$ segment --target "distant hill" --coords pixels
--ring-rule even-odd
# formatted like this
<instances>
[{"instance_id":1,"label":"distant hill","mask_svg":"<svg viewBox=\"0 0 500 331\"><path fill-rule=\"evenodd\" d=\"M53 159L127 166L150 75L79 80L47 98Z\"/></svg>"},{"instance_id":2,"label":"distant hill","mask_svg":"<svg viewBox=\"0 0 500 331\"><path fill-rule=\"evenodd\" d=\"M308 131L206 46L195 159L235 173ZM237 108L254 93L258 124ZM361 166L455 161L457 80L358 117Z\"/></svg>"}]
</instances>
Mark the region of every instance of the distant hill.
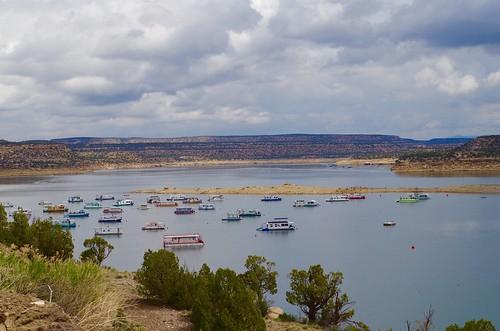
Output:
<instances>
[{"instance_id":1,"label":"distant hill","mask_svg":"<svg viewBox=\"0 0 500 331\"><path fill-rule=\"evenodd\" d=\"M205 136L170 138L148 138L134 137L128 138L106 137L77 137L57 139L45 141L6 142L0 145L0 169L48 169L65 167L70 168L106 168L120 166L153 166L182 161L229 160L263 160L329 158L344 158L348 157L359 158L397 157L407 152L417 150L426 152L448 150L459 146L471 140L464 138L443 138L428 140L416 140L390 135L352 134L289 134L285 135L221 136Z\"/></svg>"},{"instance_id":2,"label":"distant hill","mask_svg":"<svg viewBox=\"0 0 500 331\"><path fill-rule=\"evenodd\" d=\"M453 148L437 150L420 150L404 153L400 156L393 169L397 171L445 171L500 171L500 135L492 135L488 136L481 136L471 140L462 145Z\"/></svg>"}]
</instances>

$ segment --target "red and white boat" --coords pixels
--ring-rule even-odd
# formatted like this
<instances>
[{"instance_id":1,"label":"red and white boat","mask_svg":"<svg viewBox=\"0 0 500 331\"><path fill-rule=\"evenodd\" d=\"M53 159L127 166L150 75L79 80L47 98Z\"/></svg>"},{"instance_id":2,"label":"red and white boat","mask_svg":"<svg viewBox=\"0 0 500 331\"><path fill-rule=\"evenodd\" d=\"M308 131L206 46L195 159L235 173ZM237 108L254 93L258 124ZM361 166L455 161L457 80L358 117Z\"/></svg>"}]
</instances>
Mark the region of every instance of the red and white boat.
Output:
<instances>
[{"instance_id":1,"label":"red and white boat","mask_svg":"<svg viewBox=\"0 0 500 331\"><path fill-rule=\"evenodd\" d=\"M347 195L347 197L349 200L361 200L366 198L365 195L357 194L351 194Z\"/></svg>"},{"instance_id":2,"label":"red and white boat","mask_svg":"<svg viewBox=\"0 0 500 331\"><path fill-rule=\"evenodd\" d=\"M164 249L172 248L195 247L203 247L205 243L204 242L200 234L193 233L191 234L164 235Z\"/></svg>"}]
</instances>

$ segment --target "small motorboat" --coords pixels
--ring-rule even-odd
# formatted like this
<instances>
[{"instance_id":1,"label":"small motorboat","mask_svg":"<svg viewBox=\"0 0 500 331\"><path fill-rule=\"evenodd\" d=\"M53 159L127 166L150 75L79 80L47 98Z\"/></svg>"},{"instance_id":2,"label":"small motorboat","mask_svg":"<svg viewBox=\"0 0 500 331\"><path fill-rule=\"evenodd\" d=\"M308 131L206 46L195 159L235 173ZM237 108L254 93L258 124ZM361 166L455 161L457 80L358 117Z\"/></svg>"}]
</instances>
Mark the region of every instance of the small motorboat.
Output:
<instances>
[{"instance_id":1,"label":"small motorboat","mask_svg":"<svg viewBox=\"0 0 500 331\"><path fill-rule=\"evenodd\" d=\"M327 202L346 202L350 200L347 196L331 196L324 201Z\"/></svg>"},{"instance_id":2,"label":"small motorboat","mask_svg":"<svg viewBox=\"0 0 500 331\"><path fill-rule=\"evenodd\" d=\"M58 225L62 227L63 228L76 228L76 222L72 222L70 219L66 218L65 219L58 221L57 220L52 222L52 223L54 226Z\"/></svg>"},{"instance_id":3,"label":"small motorboat","mask_svg":"<svg viewBox=\"0 0 500 331\"><path fill-rule=\"evenodd\" d=\"M52 205L52 203L48 201L43 200L39 202L38 201L38 205L43 206L47 206ZM0 204L2 204L1 202Z\"/></svg>"},{"instance_id":4,"label":"small motorboat","mask_svg":"<svg viewBox=\"0 0 500 331\"><path fill-rule=\"evenodd\" d=\"M133 206L134 204L133 200L129 199L121 199L119 200L118 200L112 205L116 207L127 206Z\"/></svg>"},{"instance_id":5,"label":"small motorboat","mask_svg":"<svg viewBox=\"0 0 500 331\"><path fill-rule=\"evenodd\" d=\"M176 214L180 215L191 214L195 213L195 210L193 208L187 207L182 207L180 208L175 208L177 209L173 212Z\"/></svg>"},{"instance_id":6,"label":"small motorboat","mask_svg":"<svg viewBox=\"0 0 500 331\"><path fill-rule=\"evenodd\" d=\"M84 209L98 209L102 208L102 204L98 201L93 201L95 202L89 202L84 205Z\"/></svg>"},{"instance_id":7,"label":"small motorboat","mask_svg":"<svg viewBox=\"0 0 500 331\"><path fill-rule=\"evenodd\" d=\"M87 211L83 210L80 210L76 211L71 211L69 212L64 216L72 218L81 217L88 217L89 215L89 213Z\"/></svg>"},{"instance_id":8,"label":"small motorboat","mask_svg":"<svg viewBox=\"0 0 500 331\"><path fill-rule=\"evenodd\" d=\"M228 222L235 221L241 221L242 219L242 217L238 214L240 213L227 213L227 216L223 218L222 217L222 221L230 221Z\"/></svg>"},{"instance_id":9,"label":"small motorboat","mask_svg":"<svg viewBox=\"0 0 500 331\"><path fill-rule=\"evenodd\" d=\"M364 200L366 198L365 195L357 194L351 194L346 197L350 200Z\"/></svg>"},{"instance_id":10,"label":"small motorboat","mask_svg":"<svg viewBox=\"0 0 500 331\"><path fill-rule=\"evenodd\" d=\"M178 205L179 204L175 201L156 201L158 202L154 202L155 207L177 207Z\"/></svg>"},{"instance_id":11,"label":"small motorboat","mask_svg":"<svg viewBox=\"0 0 500 331\"><path fill-rule=\"evenodd\" d=\"M137 209L140 210L146 210L150 209L150 206L147 204L142 204L138 206Z\"/></svg>"},{"instance_id":12,"label":"small motorboat","mask_svg":"<svg viewBox=\"0 0 500 331\"><path fill-rule=\"evenodd\" d=\"M101 201L108 200L113 200L116 198L112 195L100 195L96 196L95 200Z\"/></svg>"},{"instance_id":13,"label":"small motorboat","mask_svg":"<svg viewBox=\"0 0 500 331\"><path fill-rule=\"evenodd\" d=\"M224 200L224 196L221 194L217 195L211 195L208 199L208 201L222 201Z\"/></svg>"},{"instance_id":14,"label":"small motorboat","mask_svg":"<svg viewBox=\"0 0 500 331\"><path fill-rule=\"evenodd\" d=\"M123 212L123 209L119 208L115 208L111 207L112 208L107 208L103 209L103 211L102 212L106 214L119 214Z\"/></svg>"},{"instance_id":15,"label":"small motorboat","mask_svg":"<svg viewBox=\"0 0 500 331\"><path fill-rule=\"evenodd\" d=\"M122 218L123 217L114 215L106 216L108 215L103 215L99 217L98 222L103 223L113 223L122 222Z\"/></svg>"},{"instance_id":16,"label":"small motorboat","mask_svg":"<svg viewBox=\"0 0 500 331\"><path fill-rule=\"evenodd\" d=\"M390 221L385 221L383 222L383 226L395 226L397 223L395 221L389 220Z\"/></svg>"},{"instance_id":17,"label":"small motorboat","mask_svg":"<svg viewBox=\"0 0 500 331\"><path fill-rule=\"evenodd\" d=\"M269 202L280 201L282 200L282 198L278 196L263 196L265 197L261 198L261 201L265 202Z\"/></svg>"},{"instance_id":18,"label":"small motorboat","mask_svg":"<svg viewBox=\"0 0 500 331\"><path fill-rule=\"evenodd\" d=\"M8 202L0 202L0 206L1 205L5 208L13 208L14 206L12 203Z\"/></svg>"},{"instance_id":19,"label":"small motorboat","mask_svg":"<svg viewBox=\"0 0 500 331\"><path fill-rule=\"evenodd\" d=\"M80 196L72 196L68 198L67 202L70 203L80 203L84 201Z\"/></svg>"},{"instance_id":20,"label":"small motorboat","mask_svg":"<svg viewBox=\"0 0 500 331\"><path fill-rule=\"evenodd\" d=\"M242 217L259 217L261 216L261 212L258 210L247 210L239 209L238 212L239 216Z\"/></svg>"},{"instance_id":21,"label":"small motorboat","mask_svg":"<svg viewBox=\"0 0 500 331\"><path fill-rule=\"evenodd\" d=\"M199 204L198 210L215 210L215 206L212 204L201 204L200 206Z\"/></svg>"},{"instance_id":22,"label":"small motorboat","mask_svg":"<svg viewBox=\"0 0 500 331\"><path fill-rule=\"evenodd\" d=\"M160 196L156 195L151 195L147 198L146 202L149 203L153 203L160 202L161 199Z\"/></svg>"},{"instance_id":23,"label":"small motorboat","mask_svg":"<svg viewBox=\"0 0 500 331\"><path fill-rule=\"evenodd\" d=\"M188 198L183 201L184 204L198 204L202 203L202 200L196 197L190 197L192 198Z\"/></svg>"},{"instance_id":24,"label":"small motorboat","mask_svg":"<svg viewBox=\"0 0 500 331\"><path fill-rule=\"evenodd\" d=\"M119 227L112 227L106 226L108 227L103 227L95 228L95 236L108 235L122 235L123 233Z\"/></svg>"},{"instance_id":25,"label":"small motorboat","mask_svg":"<svg viewBox=\"0 0 500 331\"><path fill-rule=\"evenodd\" d=\"M163 223L159 222L156 222L152 221L154 222L149 222L145 223L142 227L142 230L165 230L165 226Z\"/></svg>"},{"instance_id":26,"label":"small motorboat","mask_svg":"<svg viewBox=\"0 0 500 331\"><path fill-rule=\"evenodd\" d=\"M60 213L67 212L69 208L62 204L58 204L60 205L48 205L44 206L43 211L43 212L50 213Z\"/></svg>"}]
</instances>

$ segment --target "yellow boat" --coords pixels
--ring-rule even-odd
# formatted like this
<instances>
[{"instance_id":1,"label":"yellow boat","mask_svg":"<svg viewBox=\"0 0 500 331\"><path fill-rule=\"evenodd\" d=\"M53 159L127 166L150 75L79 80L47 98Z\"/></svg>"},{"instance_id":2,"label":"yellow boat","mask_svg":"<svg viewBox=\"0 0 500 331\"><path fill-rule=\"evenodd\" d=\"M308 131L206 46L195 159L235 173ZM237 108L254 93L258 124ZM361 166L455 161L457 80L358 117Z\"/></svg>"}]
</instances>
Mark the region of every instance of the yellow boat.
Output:
<instances>
[{"instance_id":1,"label":"yellow boat","mask_svg":"<svg viewBox=\"0 0 500 331\"><path fill-rule=\"evenodd\" d=\"M63 212L67 212L68 210L68 209L65 205L61 204L59 205L49 205L44 207L43 212L52 213Z\"/></svg>"}]
</instances>

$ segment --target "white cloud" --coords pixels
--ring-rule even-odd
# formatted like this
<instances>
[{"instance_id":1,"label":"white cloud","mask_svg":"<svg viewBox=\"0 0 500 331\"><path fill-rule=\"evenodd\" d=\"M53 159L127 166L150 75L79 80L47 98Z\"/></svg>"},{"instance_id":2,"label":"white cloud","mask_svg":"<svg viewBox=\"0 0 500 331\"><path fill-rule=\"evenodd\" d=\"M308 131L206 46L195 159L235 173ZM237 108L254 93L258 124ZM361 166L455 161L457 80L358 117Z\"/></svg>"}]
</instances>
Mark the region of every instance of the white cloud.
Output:
<instances>
[{"instance_id":1,"label":"white cloud","mask_svg":"<svg viewBox=\"0 0 500 331\"><path fill-rule=\"evenodd\" d=\"M464 94L472 92L479 88L479 84L477 80L473 75L463 74L455 69L454 63L447 57L440 57L432 66L424 68L415 75L416 83L418 87L434 87L443 92L453 95Z\"/></svg>"},{"instance_id":2,"label":"white cloud","mask_svg":"<svg viewBox=\"0 0 500 331\"><path fill-rule=\"evenodd\" d=\"M495 85L499 83L500 81L500 71L496 71L489 74L487 78L487 82L492 85Z\"/></svg>"}]
</instances>

